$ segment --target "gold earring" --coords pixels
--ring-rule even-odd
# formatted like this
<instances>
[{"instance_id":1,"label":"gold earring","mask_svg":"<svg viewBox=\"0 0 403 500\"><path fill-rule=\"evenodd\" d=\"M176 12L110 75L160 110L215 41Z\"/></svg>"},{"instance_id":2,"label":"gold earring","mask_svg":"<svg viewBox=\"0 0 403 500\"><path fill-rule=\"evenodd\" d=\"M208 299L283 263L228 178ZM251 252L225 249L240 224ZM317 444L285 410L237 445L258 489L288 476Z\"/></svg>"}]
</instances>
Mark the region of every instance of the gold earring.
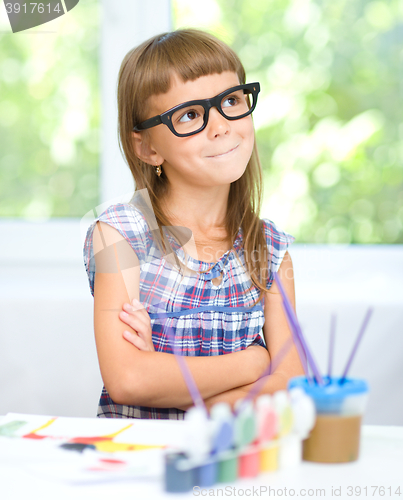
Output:
<instances>
[{"instance_id":1,"label":"gold earring","mask_svg":"<svg viewBox=\"0 0 403 500\"><path fill-rule=\"evenodd\" d=\"M161 166L160 165L156 165L155 167L155 171L156 175L160 176L162 172Z\"/></svg>"}]
</instances>

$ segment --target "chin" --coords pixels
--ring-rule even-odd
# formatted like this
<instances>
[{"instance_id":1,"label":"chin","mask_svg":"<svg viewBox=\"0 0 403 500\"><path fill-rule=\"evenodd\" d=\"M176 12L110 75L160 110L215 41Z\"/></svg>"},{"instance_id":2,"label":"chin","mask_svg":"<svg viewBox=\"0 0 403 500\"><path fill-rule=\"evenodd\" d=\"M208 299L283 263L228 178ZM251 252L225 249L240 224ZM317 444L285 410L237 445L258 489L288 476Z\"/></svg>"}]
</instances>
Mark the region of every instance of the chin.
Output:
<instances>
[{"instance_id":1,"label":"chin","mask_svg":"<svg viewBox=\"0 0 403 500\"><path fill-rule=\"evenodd\" d=\"M246 170L247 166L245 168L237 170L237 171L233 173L232 177L232 181L230 182L234 182L241 178L244 174Z\"/></svg>"}]
</instances>

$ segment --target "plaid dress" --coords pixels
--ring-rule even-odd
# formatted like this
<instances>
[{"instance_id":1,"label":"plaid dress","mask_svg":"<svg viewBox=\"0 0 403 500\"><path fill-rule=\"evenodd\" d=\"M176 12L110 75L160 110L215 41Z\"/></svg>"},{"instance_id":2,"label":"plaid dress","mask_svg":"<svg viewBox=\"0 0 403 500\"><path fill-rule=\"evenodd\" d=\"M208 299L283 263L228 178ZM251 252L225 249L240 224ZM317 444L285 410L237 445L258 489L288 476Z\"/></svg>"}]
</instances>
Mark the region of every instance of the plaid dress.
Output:
<instances>
[{"instance_id":1,"label":"plaid dress","mask_svg":"<svg viewBox=\"0 0 403 500\"><path fill-rule=\"evenodd\" d=\"M243 236L240 228L232 249L227 251L215 264L199 261L185 254L182 248L170 234L166 235L177 256L193 273L184 276L173 266L168 264L155 243L155 237L158 227L155 220L151 224L133 200L129 203L120 203L111 206L95 219L87 231L84 247L84 260L92 295L94 295L95 261L93 251L93 231L97 220L113 226L130 244L140 261L140 301L146 309L151 319L153 344L156 351L173 352L163 327L170 326L175 336L175 342L184 356L215 356L242 350L254 343L265 345L262 335L264 320L264 298L258 305L253 305L259 297L259 290L254 286L248 291L252 284L243 256ZM101 395L97 417L134 418L183 419L185 411L175 408L156 408L120 405L113 401L104 386ZM270 272L277 271L289 244L294 240L292 236L279 230L270 220L261 219L271 259ZM212 279L222 275L221 284L214 285ZM273 279L271 274L266 287L271 287ZM209 269L208 273L198 274Z\"/></svg>"}]
</instances>

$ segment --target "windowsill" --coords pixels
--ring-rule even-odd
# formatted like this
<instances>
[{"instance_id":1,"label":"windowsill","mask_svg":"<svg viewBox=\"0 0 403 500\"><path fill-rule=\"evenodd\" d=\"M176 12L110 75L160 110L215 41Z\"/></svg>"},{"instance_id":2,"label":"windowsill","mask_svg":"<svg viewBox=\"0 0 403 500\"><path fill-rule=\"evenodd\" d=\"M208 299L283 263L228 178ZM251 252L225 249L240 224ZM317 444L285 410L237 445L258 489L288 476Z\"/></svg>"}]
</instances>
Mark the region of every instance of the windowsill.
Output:
<instances>
[{"instance_id":1,"label":"windowsill","mask_svg":"<svg viewBox=\"0 0 403 500\"><path fill-rule=\"evenodd\" d=\"M65 264L82 262L82 252L85 235L91 221L83 223L81 218L54 218L46 222L34 222L17 219L2 219L0 221L0 230L2 242L0 249L0 261L3 265L7 263L16 265L27 264L34 265L40 263L46 264L57 263Z\"/></svg>"},{"instance_id":2,"label":"windowsill","mask_svg":"<svg viewBox=\"0 0 403 500\"><path fill-rule=\"evenodd\" d=\"M0 271L2 276L0 290L0 297L20 296L22 288L27 293L50 298L64 296L91 298L83 261L83 247L86 231L93 220L76 218L55 218L47 222L33 222L15 219L0 219L0 229L3 243L0 247ZM403 296L403 245L334 245L292 244L290 250L295 272L296 289L299 305L308 298L320 304L324 302L335 301L393 304L400 303Z\"/></svg>"}]
</instances>

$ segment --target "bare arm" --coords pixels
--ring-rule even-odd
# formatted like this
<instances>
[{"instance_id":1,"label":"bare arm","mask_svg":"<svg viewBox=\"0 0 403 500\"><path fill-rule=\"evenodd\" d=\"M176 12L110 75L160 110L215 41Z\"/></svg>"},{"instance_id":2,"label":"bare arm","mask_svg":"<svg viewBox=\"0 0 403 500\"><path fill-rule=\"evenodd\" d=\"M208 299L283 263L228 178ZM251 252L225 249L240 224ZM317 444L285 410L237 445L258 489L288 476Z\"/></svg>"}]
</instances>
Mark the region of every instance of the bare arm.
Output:
<instances>
[{"instance_id":1,"label":"bare arm","mask_svg":"<svg viewBox=\"0 0 403 500\"><path fill-rule=\"evenodd\" d=\"M269 292L266 292L264 313L265 317L263 332L266 344L272 360L284 344L291 335L287 320L283 308L281 295L275 282L274 282ZM293 343L291 348L277 367L272 375L266 377L259 394L270 393L285 389L290 378L303 374L303 368L297 351ZM287 251L278 272L280 278L295 310L295 293L292 261ZM233 406L237 400L246 396L253 384L248 384L205 399L205 404L209 408L218 402L226 402Z\"/></svg>"},{"instance_id":2,"label":"bare arm","mask_svg":"<svg viewBox=\"0 0 403 500\"><path fill-rule=\"evenodd\" d=\"M94 289L94 327L97 350L101 373L105 386L111 397L118 404L160 407L175 407L190 406L192 402L184 380L174 356L169 353L142 351L124 339L123 330L136 331L119 319L119 315L124 303L131 302L133 298L139 298L140 268L138 258L126 240L113 228L106 224L98 222L94 231L94 251L96 266ZM263 372L269 360L267 351L259 346L242 351L220 356L185 358L203 399L255 381Z\"/></svg>"}]
</instances>

